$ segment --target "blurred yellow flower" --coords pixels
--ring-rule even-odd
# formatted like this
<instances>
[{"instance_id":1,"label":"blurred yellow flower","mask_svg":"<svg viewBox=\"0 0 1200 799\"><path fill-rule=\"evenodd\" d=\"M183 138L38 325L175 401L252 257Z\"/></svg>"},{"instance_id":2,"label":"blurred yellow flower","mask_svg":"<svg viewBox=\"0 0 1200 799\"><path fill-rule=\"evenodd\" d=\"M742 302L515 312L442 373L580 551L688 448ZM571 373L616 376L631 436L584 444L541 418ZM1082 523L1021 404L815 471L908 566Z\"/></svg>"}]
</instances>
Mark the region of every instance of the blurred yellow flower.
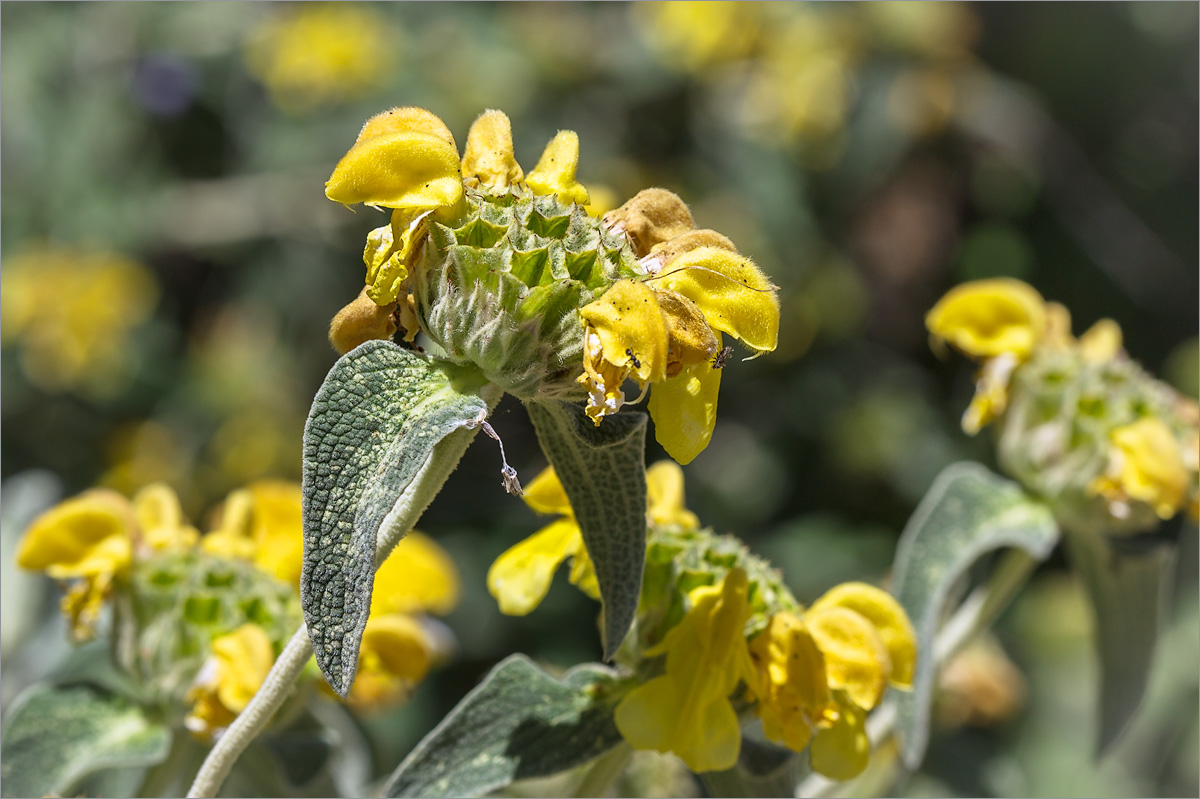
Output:
<instances>
[{"instance_id":1,"label":"blurred yellow flower","mask_svg":"<svg viewBox=\"0 0 1200 799\"><path fill-rule=\"evenodd\" d=\"M562 516L538 532L502 553L488 570L487 583L489 591L497 601L502 613L515 616L527 615L538 606L548 592L554 573L564 560L571 557L570 582L594 600L600 597L593 566L583 541L582 534L564 490L552 467L547 467L524 488L523 500L538 513ZM684 506L683 474L678 465L670 461L660 461L646 470L648 524L692 530L700 527L697 517Z\"/></svg>"},{"instance_id":2,"label":"blurred yellow flower","mask_svg":"<svg viewBox=\"0 0 1200 799\"><path fill-rule=\"evenodd\" d=\"M390 613L411 614L427 612L439 615L447 614L457 605L460 588L458 572L448 553L427 536L417 531L411 531L397 545L376 572L370 613L371 617Z\"/></svg>"},{"instance_id":3,"label":"blurred yellow flower","mask_svg":"<svg viewBox=\"0 0 1200 799\"><path fill-rule=\"evenodd\" d=\"M246 706L261 686L275 660L274 648L268 634L257 624L247 623L228 634L214 638L211 645L211 654L197 675L186 697L192 708L184 723L188 730L198 737L207 740L216 732L227 727Z\"/></svg>"},{"instance_id":4,"label":"blurred yellow flower","mask_svg":"<svg viewBox=\"0 0 1200 799\"><path fill-rule=\"evenodd\" d=\"M0 340L6 346L18 346L22 370L33 385L50 392L72 391L88 397L107 397L119 392L128 382L134 365L131 355L131 333L152 315L160 291L152 274L143 265L117 254L47 248L34 250L6 259L0 272Z\"/></svg>"},{"instance_id":5,"label":"blurred yellow flower","mask_svg":"<svg viewBox=\"0 0 1200 799\"><path fill-rule=\"evenodd\" d=\"M406 698L415 686L426 676L435 656L435 643L428 632L416 618L403 614L391 613L370 616L364 631L359 652L359 665L355 680L346 701L357 710L364 711L382 709Z\"/></svg>"},{"instance_id":6,"label":"blurred yellow flower","mask_svg":"<svg viewBox=\"0 0 1200 799\"><path fill-rule=\"evenodd\" d=\"M751 655L758 669L757 694L757 712L762 721L764 733L769 740L777 741L798 752L803 751L809 744L814 729L819 725L826 725L833 717L833 704L825 669L824 656L801 618L789 612L779 612L772 616L766 630L754 638L750 645Z\"/></svg>"},{"instance_id":7,"label":"blurred yellow flower","mask_svg":"<svg viewBox=\"0 0 1200 799\"><path fill-rule=\"evenodd\" d=\"M926 326L935 339L947 341L972 358L982 359L1010 353L1020 360L1027 358L1041 339L1046 328L1046 303L1038 292L1022 281L1004 278L968 282L952 289L926 314Z\"/></svg>"},{"instance_id":8,"label":"blurred yellow flower","mask_svg":"<svg viewBox=\"0 0 1200 799\"><path fill-rule=\"evenodd\" d=\"M287 112L308 112L320 106L355 98L378 86L383 78L393 71L397 48L401 46L400 32L369 7L359 4L328 3L324 4L299 4L283 8L255 31L248 42L246 57L250 70L267 88L274 103Z\"/></svg>"},{"instance_id":9,"label":"blurred yellow flower","mask_svg":"<svg viewBox=\"0 0 1200 799\"><path fill-rule=\"evenodd\" d=\"M1132 501L1148 504L1162 520L1171 518L1187 504L1190 476L1180 443L1170 428L1158 418L1147 417L1111 431L1108 466L1104 474L1094 480L1090 486L1091 491L1106 498L1114 518L1129 516L1128 503Z\"/></svg>"},{"instance_id":10,"label":"blurred yellow flower","mask_svg":"<svg viewBox=\"0 0 1200 799\"><path fill-rule=\"evenodd\" d=\"M631 8L636 26L667 64L689 73L749 54L756 40L760 15L756 3L718 2L665 2L632 4Z\"/></svg>"},{"instance_id":11,"label":"blurred yellow flower","mask_svg":"<svg viewBox=\"0 0 1200 799\"><path fill-rule=\"evenodd\" d=\"M216 529L202 537L200 545L204 551L223 557L250 560L260 570L290 585L299 587L303 550L302 513L302 493L299 484L280 481L261 481L231 493L222 506L219 523Z\"/></svg>"},{"instance_id":12,"label":"blurred yellow flower","mask_svg":"<svg viewBox=\"0 0 1200 799\"><path fill-rule=\"evenodd\" d=\"M753 690L758 681L742 629L750 613L747 601L748 575L739 567L734 567L718 585L698 588L689 594L691 608L677 626L672 628L658 645L646 651L646 655L666 654L665 673L634 689L616 706L615 722L623 737L636 749L675 753L695 772L729 769L736 763L741 743L740 723L729 697L741 681Z\"/></svg>"}]
</instances>

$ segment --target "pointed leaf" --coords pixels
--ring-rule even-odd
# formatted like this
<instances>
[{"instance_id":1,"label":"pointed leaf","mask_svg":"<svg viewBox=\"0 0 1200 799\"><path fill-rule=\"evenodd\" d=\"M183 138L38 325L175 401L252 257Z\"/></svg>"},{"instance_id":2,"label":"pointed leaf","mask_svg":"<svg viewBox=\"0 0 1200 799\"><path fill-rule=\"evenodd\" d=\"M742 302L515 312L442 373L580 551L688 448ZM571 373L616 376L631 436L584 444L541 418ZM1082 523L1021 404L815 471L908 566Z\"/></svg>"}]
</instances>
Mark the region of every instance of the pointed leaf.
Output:
<instances>
[{"instance_id":1,"label":"pointed leaf","mask_svg":"<svg viewBox=\"0 0 1200 799\"><path fill-rule=\"evenodd\" d=\"M594 564L603 607L603 632L605 659L610 659L619 647L633 621L639 599L646 546L646 487L644 465L646 414L625 412L604 418L598 427L586 416L581 404L552 401L531 403L527 405L540 444L563 485L582 531L585 546Z\"/></svg>"},{"instance_id":2,"label":"pointed leaf","mask_svg":"<svg viewBox=\"0 0 1200 799\"><path fill-rule=\"evenodd\" d=\"M572 669L560 679L548 675L524 656L516 653L498 664L400 764L383 792L386 797L429 797L480 796L505 787L515 780L547 776L586 763L622 742L613 720L613 707L621 695L612 689L614 672L592 663Z\"/></svg>"},{"instance_id":3,"label":"pointed leaf","mask_svg":"<svg viewBox=\"0 0 1200 799\"><path fill-rule=\"evenodd\" d=\"M910 769L919 765L928 742L930 709L937 670L934 660L936 638L949 592L975 561L984 553L1003 547L1019 547L1038 560L1046 558L1058 540L1058 528L1049 509L1031 498L1016 484L998 476L976 463L952 464L939 475L911 517L898 543L894 571L894 592L915 626L918 645L917 665L911 692L893 691L898 713L897 729L902 735L901 753Z\"/></svg>"},{"instance_id":4,"label":"pointed leaf","mask_svg":"<svg viewBox=\"0 0 1200 799\"><path fill-rule=\"evenodd\" d=\"M63 687L37 683L17 698L7 716L0 745L3 750L0 778L4 796L68 796L79 781L90 774L103 769L145 767L161 762L166 756L172 739L168 727L148 718L140 707L124 699L87 685Z\"/></svg>"},{"instance_id":5,"label":"pointed leaf","mask_svg":"<svg viewBox=\"0 0 1200 799\"><path fill-rule=\"evenodd\" d=\"M1145 552L1118 552L1103 536L1085 531L1066 530L1065 543L1071 566L1081 577L1094 610L1095 624L1095 646L1100 668L1098 714L1097 757L1104 755L1117 739L1140 706L1150 673L1174 564L1174 547L1167 543Z\"/></svg>"},{"instance_id":6,"label":"pointed leaf","mask_svg":"<svg viewBox=\"0 0 1200 799\"><path fill-rule=\"evenodd\" d=\"M452 379L440 364L385 341L369 341L342 357L332 369L315 397L305 430L303 476L304 508L304 557L300 588L304 616L318 664L332 688L345 696L356 674L360 640L368 617L377 559L381 561L416 521L456 463L475 432L470 424L487 413L489 404L478 394L483 381L465 384ZM435 467L436 476L413 483L427 466ZM456 439L434 453L436 446L456 431L462 431Z\"/></svg>"}]
</instances>

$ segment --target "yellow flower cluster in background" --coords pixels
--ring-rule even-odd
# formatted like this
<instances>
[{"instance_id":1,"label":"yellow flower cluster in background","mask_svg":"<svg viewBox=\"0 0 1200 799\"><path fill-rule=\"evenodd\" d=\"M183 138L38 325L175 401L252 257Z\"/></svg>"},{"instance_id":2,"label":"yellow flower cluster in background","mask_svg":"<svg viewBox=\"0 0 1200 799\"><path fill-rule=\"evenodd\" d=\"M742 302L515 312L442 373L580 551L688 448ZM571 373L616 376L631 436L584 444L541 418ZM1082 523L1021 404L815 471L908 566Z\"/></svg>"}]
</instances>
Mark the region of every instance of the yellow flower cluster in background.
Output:
<instances>
[{"instance_id":1,"label":"yellow flower cluster in background","mask_svg":"<svg viewBox=\"0 0 1200 799\"><path fill-rule=\"evenodd\" d=\"M104 398L119 392L131 378L135 362L132 356L132 333L150 317L159 297L159 287L151 271L135 261L116 254L49 248L32 250L5 260L0 275L0 339L5 347L18 346L22 370L31 383L49 392L73 391L88 397Z\"/></svg>"},{"instance_id":2,"label":"yellow flower cluster in background","mask_svg":"<svg viewBox=\"0 0 1200 799\"><path fill-rule=\"evenodd\" d=\"M251 72L266 86L273 102L285 111L299 113L358 97L378 86L383 78L393 70L396 49L401 43L400 32L367 6L359 4L325 3L304 3L283 8L254 31L246 49L246 60Z\"/></svg>"},{"instance_id":3,"label":"yellow flower cluster in background","mask_svg":"<svg viewBox=\"0 0 1200 799\"><path fill-rule=\"evenodd\" d=\"M1120 327L1110 319L1101 319L1077 339L1072 335L1070 311L1058 303L1046 302L1036 290L1021 281L1001 278L967 283L950 290L926 315L926 324L936 345L945 342L980 363L975 396L963 417L962 426L971 435L993 421L1002 422L1001 441L1012 451L1014 436L1027 425L1036 430L1022 446L1034 455L1007 459L1011 462L1037 460L1048 469L1060 464L1086 478L1084 493L1102 498L1111 517L1120 522L1133 516L1133 505L1149 508L1158 519L1169 519L1181 510L1195 508L1197 493L1197 406L1135 367L1124 352ZM1069 402L1068 412L1039 421L1030 399L1016 416L1017 426L1005 423L1018 392L1049 398L1037 402ZM1084 453L1089 445L1103 451L1098 463L1071 457L1071 449ZM1075 476L1067 475L1056 484L1071 483Z\"/></svg>"},{"instance_id":4,"label":"yellow flower cluster in background","mask_svg":"<svg viewBox=\"0 0 1200 799\"><path fill-rule=\"evenodd\" d=\"M139 570L159 567L158 555L181 554L184 563L245 562L298 605L302 555L302 496L299 484L263 480L233 492L217 511L215 527L203 537L185 519L174 491L161 482L141 489L131 501L116 492L96 488L43 513L29 526L18 548L18 565L70 583L62 608L78 641L92 636L103 605L134 590ZM447 650L447 635L425 615L447 613L458 603L459 577L450 557L429 538L413 531L399 544L377 572L370 615L362 643L358 676L347 702L359 709L376 709L405 698ZM231 629L213 631L209 652L185 695L189 707L184 725L198 736L207 737L230 723L261 685L284 641L273 639L260 623L248 622ZM143 628L155 625L155 619L138 619ZM181 595L174 604L182 606L188 598ZM131 619L116 619L117 624L131 623Z\"/></svg>"},{"instance_id":5,"label":"yellow flower cluster in background","mask_svg":"<svg viewBox=\"0 0 1200 799\"><path fill-rule=\"evenodd\" d=\"M615 719L619 732L634 748L676 754L695 772L732 768L740 750L742 719L737 708L749 705L761 719L766 736L799 752L809 748L814 769L835 779L849 779L864 770L871 752L864 725L868 711L878 706L888 685L906 689L911 685L916 657L915 633L903 609L886 591L861 583L845 583L830 590L805 611L788 598L784 608L761 611L763 587L748 576L749 561L727 568L720 580L689 590L682 599L687 611L655 641L641 649L627 643L621 659L626 666L651 678L633 688L617 705ZM488 575L488 586L503 612L519 616L529 612L543 599L555 569L566 557L573 557L572 582L595 597L578 575L590 574L590 563L567 499L553 471L548 469L531 482L526 502L537 511L562 514L560 519L498 557ZM669 460L647 469L649 546L656 546L662 534L685 535L698 531L699 521L684 505L683 470ZM644 594L640 623L653 625L663 610L661 597L649 608Z\"/></svg>"}]
</instances>

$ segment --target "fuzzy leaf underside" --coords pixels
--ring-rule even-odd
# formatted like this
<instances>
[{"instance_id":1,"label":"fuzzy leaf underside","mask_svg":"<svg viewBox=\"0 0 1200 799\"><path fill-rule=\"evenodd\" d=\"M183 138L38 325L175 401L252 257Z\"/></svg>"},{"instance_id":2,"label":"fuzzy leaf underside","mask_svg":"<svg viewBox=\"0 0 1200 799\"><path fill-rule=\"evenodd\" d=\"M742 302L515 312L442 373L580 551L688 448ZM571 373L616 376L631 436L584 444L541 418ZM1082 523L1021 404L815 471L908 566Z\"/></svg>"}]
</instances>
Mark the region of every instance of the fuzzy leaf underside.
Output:
<instances>
[{"instance_id":1,"label":"fuzzy leaf underside","mask_svg":"<svg viewBox=\"0 0 1200 799\"><path fill-rule=\"evenodd\" d=\"M469 387L458 389L438 363L384 341L369 341L342 357L330 371L314 400L304 434L303 492L304 555L300 589L304 616L318 664L330 685L343 696L348 693L357 669L358 651L369 612L379 541L397 539L408 531L390 528L415 523L416 519L387 518L403 504L412 481L430 459L438 443L487 413L487 403Z\"/></svg>"},{"instance_id":2,"label":"fuzzy leaf underside","mask_svg":"<svg viewBox=\"0 0 1200 799\"><path fill-rule=\"evenodd\" d=\"M514 654L497 665L404 760L390 778L383 795L389 797L432 797L479 796L506 787L515 780L547 776L587 763L622 741L613 721L613 706L619 695L606 689L614 675L606 668L590 664L576 667L560 678L551 677L522 654Z\"/></svg>"},{"instance_id":3,"label":"fuzzy leaf underside","mask_svg":"<svg viewBox=\"0 0 1200 799\"><path fill-rule=\"evenodd\" d=\"M550 401L526 404L542 448L559 477L581 529L584 542L595 569L603 607L603 641L606 660L616 652L634 620L640 594L646 547L646 485L644 467L646 414L626 411L603 419L599 427L592 423L579 403Z\"/></svg>"},{"instance_id":4,"label":"fuzzy leaf underside","mask_svg":"<svg viewBox=\"0 0 1200 799\"><path fill-rule=\"evenodd\" d=\"M140 707L123 698L89 685L55 686L40 684L33 686L17 699L7 716L0 744L3 754L0 776L4 796L70 796L80 780L95 772L107 769L145 767L161 762L166 756L171 742L171 732L166 726L148 718Z\"/></svg>"},{"instance_id":5,"label":"fuzzy leaf underside","mask_svg":"<svg viewBox=\"0 0 1200 799\"><path fill-rule=\"evenodd\" d=\"M1095 627L1094 647L1097 654L1100 673L1096 751L1098 757L1104 755L1119 737L1141 704L1151 670L1166 597L1169 593L1176 549L1168 543L1143 552L1117 552L1103 536L1088 532L1067 530L1063 533L1066 551L1073 570L1080 575L1094 611Z\"/></svg>"},{"instance_id":6,"label":"fuzzy leaf underside","mask_svg":"<svg viewBox=\"0 0 1200 799\"><path fill-rule=\"evenodd\" d=\"M1058 539L1058 528L1049 509L1028 496L1019 486L974 463L957 463L947 467L937 478L911 517L898 543L894 571L894 592L914 624L918 646L918 661L911 692L893 692L898 711L896 728L902 737L901 754L911 769L920 764L928 741L930 712L937 670L934 660L935 643L946 602L953 587L981 555L1002 547L1019 547L1040 561L1049 555Z\"/></svg>"}]
</instances>

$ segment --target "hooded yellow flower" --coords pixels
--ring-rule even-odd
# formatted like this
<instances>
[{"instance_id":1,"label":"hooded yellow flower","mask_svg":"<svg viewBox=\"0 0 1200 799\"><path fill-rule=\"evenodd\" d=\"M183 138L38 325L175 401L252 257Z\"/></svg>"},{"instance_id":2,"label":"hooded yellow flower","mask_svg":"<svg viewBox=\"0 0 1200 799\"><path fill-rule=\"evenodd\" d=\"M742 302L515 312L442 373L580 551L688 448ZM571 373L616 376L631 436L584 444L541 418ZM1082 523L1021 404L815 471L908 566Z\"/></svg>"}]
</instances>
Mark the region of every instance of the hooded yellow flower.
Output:
<instances>
[{"instance_id":1,"label":"hooded yellow flower","mask_svg":"<svg viewBox=\"0 0 1200 799\"><path fill-rule=\"evenodd\" d=\"M223 505L218 528L204 536L200 543L204 551L220 556L253 561L257 568L290 585L299 586L303 551L302 514L302 494L300 484L270 480L257 482L231 493Z\"/></svg>"},{"instance_id":2,"label":"hooded yellow flower","mask_svg":"<svg viewBox=\"0 0 1200 799\"><path fill-rule=\"evenodd\" d=\"M259 625L248 623L228 634L214 638L211 645L211 654L198 674L187 697L193 708L185 720L185 726L197 737L208 739L217 731L226 728L246 706L262 685L275 659L275 651L269 636Z\"/></svg>"},{"instance_id":3,"label":"hooded yellow flower","mask_svg":"<svg viewBox=\"0 0 1200 799\"><path fill-rule=\"evenodd\" d=\"M695 589L689 596L691 609L660 643L644 654L651 656L666 653L665 673L631 691L615 709L615 722L623 737L636 749L675 753L695 772L729 769L737 762L741 739L738 717L729 698L741 681L754 690L757 678L742 630L750 612L747 602L748 578L741 568L733 568L718 585Z\"/></svg>"},{"instance_id":4,"label":"hooded yellow flower","mask_svg":"<svg viewBox=\"0 0 1200 799\"><path fill-rule=\"evenodd\" d=\"M1108 500L1114 516L1121 519L1129 514L1126 504L1132 501L1148 504L1161 519L1170 519L1187 504L1190 478L1182 447L1171 429L1159 419L1147 417L1111 431L1108 469L1090 485L1090 490Z\"/></svg>"},{"instance_id":5,"label":"hooded yellow flower","mask_svg":"<svg viewBox=\"0 0 1200 799\"><path fill-rule=\"evenodd\" d=\"M500 555L489 570L487 578L488 589L506 615L525 616L538 606L548 591L554 574L564 560L571 557L570 582L595 600L600 596L593 566L583 541L582 534L564 490L552 467L547 467L526 486L523 498L532 509L542 514L557 514L562 517ZM661 461L646 470L648 507L647 511L648 523L660 526L672 526L690 530L699 528L698 518L684 507L683 472L671 461Z\"/></svg>"}]
</instances>

